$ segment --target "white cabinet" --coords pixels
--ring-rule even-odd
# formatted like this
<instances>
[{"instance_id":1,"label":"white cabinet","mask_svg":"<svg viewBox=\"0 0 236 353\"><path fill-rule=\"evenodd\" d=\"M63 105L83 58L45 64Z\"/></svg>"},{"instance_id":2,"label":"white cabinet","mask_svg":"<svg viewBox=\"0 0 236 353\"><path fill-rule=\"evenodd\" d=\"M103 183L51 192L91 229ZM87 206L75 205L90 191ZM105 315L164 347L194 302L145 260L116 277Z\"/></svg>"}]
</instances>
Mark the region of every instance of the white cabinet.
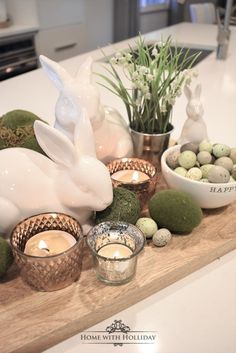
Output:
<instances>
[{"instance_id":1,"label":"white cabinet","mask_svg":"<svg viewBox=\"0 0 236 353\"><path fill-rule=\"evenodd\" d=\"M56 61L58 61L104 46L113 42L113 0L35 0L37 7L37 14L40 28L35 40L37 53L43 54Z\"/></svg>"},{"instance_id":2,"label":"white cabinet","mask_svg":"<svg viewBox=\"0 0 236 353\"><path fill-rule=\"evenodd\" d=\"M65 26L69 25L76 24L83 22L85 18L85 4L86 0L37 0L38 16L40 24L40 28L44 29L49 28L54 28L60 26Z\"/></svg>"},{"instance_id":3,"label":"white cabinet","mask_svg":"<svg viewBox=\"0 0 236 353\"><path fill-rule=\"evenodd\" d=\"M84 29L85 13L84 7L85 5L85 0L37 0L37 7L40 29L35 39L37 54L43 54L56 61L58 61L77 55L85 51L85 36L86 34Z\"/></svg>"},{"instance_id":4,"label":"white cabinet","mask_svg":"<svg viewBox=\"0 0 236 353\"><path fill-rule=\"evenodd\" d=\"M84 24L82 23L80 24L70 25L48 29L44 29L40 30L36 36L36 50L38 54L42 54L48 56L51 60L59 61L79 54L84 52L85 46L85 35Z\"/></svg>"}]
</instances>

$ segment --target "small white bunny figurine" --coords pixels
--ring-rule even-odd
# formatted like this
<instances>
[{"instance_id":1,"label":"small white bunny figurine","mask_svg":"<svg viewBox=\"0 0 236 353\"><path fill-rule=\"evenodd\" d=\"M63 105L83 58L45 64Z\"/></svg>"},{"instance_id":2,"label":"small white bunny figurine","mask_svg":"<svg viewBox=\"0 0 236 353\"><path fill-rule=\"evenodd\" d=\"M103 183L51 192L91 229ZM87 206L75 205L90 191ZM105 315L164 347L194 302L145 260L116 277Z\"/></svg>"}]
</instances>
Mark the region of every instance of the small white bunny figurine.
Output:
<instances>
[{"instance_id":1,"label":"small white bunny figurine","mask_svg":"<svg viewBox=\"0 0 236 353\"><path fill-rule=\"evenodd\" d=\"M60 131L40 121L35 121L34 129L37 140L42 149L51 159L37 152L23 148L9 148L0 151L0 233L8 234L19 221L32 215L44 212L62 212L70 215L77 219L86 231L93 211L104 210L112 201L113 195L110 175L104 164L95 158L95 148L93 134L90 122L85 111L82 111L74 132L74 144Z\"/></svg>"},{"instance_id":2,"label":"small white bunny figurine","mask_svg":"<svg viewBox=\"0 0 236 353\"><path fill-rule=\"evenodd\" d=\"M204 140L208 140L208 136L207 129L206 125L202 117L204 112L202 104L200 100L201 90L201 86L199 83L195 88L194 92L190 89L189 85L185 85L184 90L186 96L188 100L186 111L188 117L185 122L182 129L181 135L178 141L179 144L184 144L188 142L194 142L199 143Z\"/></svg>"},{"instance_id":3,"label":"small white bunny figurine","mask_svg":"<svg viewBox=\"0 0 236 353\"><path fill-rule=\"evenodd\" d=\"M92 82L92 58L88 57L86 61L80 67L75 77L73 77L61 66L57 63L42 55L39 58L45 72L60 92L56 105L55 111L56 117L55 127L62 131L71 139L73 138L74 130L78 119L77 112L74 106L70 104L70 97L77 97L81 108L85 108L87 110L94 132L97 157L105 163L110 161L115 158L127 157L131 157L133 153L133 146L128 127L120 114L113 108L103 106L100 101L100 95L98 89Z\"/></svg>"}]
</instances>

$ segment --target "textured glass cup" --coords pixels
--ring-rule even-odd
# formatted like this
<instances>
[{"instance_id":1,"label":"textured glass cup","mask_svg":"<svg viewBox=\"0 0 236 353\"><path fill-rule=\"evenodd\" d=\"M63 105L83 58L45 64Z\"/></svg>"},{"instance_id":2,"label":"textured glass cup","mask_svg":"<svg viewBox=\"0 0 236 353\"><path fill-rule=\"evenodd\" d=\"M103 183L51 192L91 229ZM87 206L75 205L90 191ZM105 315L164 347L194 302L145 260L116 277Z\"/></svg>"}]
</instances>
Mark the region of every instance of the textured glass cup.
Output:
<instances>
[{"instance_id":1,"label":"textured glass cup","mask_svg":"<svg viewBox=\"0 0 236 353\"><path fill-rule=\"evenodd\" d=\"M115 285L123 284L129 282L134 276L136 272L138 254L140 253L144 246L145 240L143 233L135 226L124 222L103 222L91 229L86 238L87 244L93 255L96 275L98 279L108 284ZM123 258L112 258L99 255L99 250L109 244L121 244L126 246L130 251L131 255Z\"/></svg>"},{"instance_id":2,"label":"textured glass cup","mask_svg":"<svg viewBox=\"0 0 236 353\"><path fill-rule=\"evenodd\" d=\"M136 193L139 198L141 205L142 209L145 209L148 201L155 191L158 177L158 175L156 167L148 161L136 158L123 158L119 159L116 159L109 163L107 166L111 176L113 187L123 187L128 189ZM112 178L113 174L119 171L123 171L124 170L132 170L142 172L146 174L149 178L145 181L133 182L125 182L116 180Z\"/></svg>"},{"instance_id":3,"label":"textured glass cup","mask_svg":"<svg viewBox=\"0 0 236 353\"><path fill-rule=\"evenodd\" d=\"M22 278L31 286L35 289L41 291L53 291L61 289L71 284L79 278L81 271L83 247L83 234L79 223L73 218L67 215L60 213L45 213L43 214L35 215L19 223L12 232L10 240L16 263L20 270ZM50 230L61 230L69 233L76 239L76 243L71 248L59 254L45 257L31 256L24 253L26 242L33 236L41 232Z\"/></svg>"}]
</instances>

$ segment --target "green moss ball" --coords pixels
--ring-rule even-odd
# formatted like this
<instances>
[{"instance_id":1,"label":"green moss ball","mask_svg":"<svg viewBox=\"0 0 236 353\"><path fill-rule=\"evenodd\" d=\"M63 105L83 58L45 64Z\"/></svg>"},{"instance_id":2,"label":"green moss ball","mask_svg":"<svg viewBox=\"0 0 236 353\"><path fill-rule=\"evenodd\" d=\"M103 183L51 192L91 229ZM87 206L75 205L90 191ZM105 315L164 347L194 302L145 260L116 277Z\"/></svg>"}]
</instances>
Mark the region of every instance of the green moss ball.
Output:
<instances>
[{"instance_id":1,"label":"green moss ball","mask_svg":"<svg viewBox=\"0 0 236 353\"><path fill-rule=\"evenodd\" d=\"M149 238L153 237L153 236L158 229L158 227L156 223L153 219L146 217L142 217L141 219L140 217L136 223L136 227L140 229L143 233L146 238Z\"/></svg>"},{"instance_id":2,"label":"green moss ball","mask_svg":"<svg viewBox=\"0 0 236 353\"><path fill-rule=\"evenodd\" d=\"M44 154L44 153L38 143L34 134L33 125L36 119L42 121L39 117L32 113L28 111L22 110L13 110L3 115L0 120L0 149L8 148L13 147L22 147L31 149L40 153Z\"/></svg>"},{"instance_id":3,"label":"green moss ball","mask_svg":"<svg viewBox=\"0 0 236 353\"><path fill-rule=\"evenodd\" d=\"M11 248L8 242L0 236L0 277L2 277L7 271L13 262L14 260Z\"/></svg>"},{"instance_id":4,"label":"green moss ball","mask_svg":"<svg viewBox=\"0 0 236 353\"><path fill-rule=\"evenodd\" d=\"M139 200L136 194L130 190L123 188L119 187L113 189L113 200L112 204L102 211L96 212L96 221L95 219L96 224L107 221L122 221L130 223L135 224L140 216L141 208Z\"/></svg>"},{"instance_id":5,"label":"green moss ball","mask_svg":"<svg viewBox=\"0 0 236 353\"><path fill-rule=\"evenodd\" d=\"M202 219L202 213L201 209L197 203L193 199L190 195L184 192L175 190L163 190L153 195L149 202L149 211L151 216L157 223L159 228L166 228L175 233L190 233L195 227L199 225Z\"/></svg>"}]
</instances>

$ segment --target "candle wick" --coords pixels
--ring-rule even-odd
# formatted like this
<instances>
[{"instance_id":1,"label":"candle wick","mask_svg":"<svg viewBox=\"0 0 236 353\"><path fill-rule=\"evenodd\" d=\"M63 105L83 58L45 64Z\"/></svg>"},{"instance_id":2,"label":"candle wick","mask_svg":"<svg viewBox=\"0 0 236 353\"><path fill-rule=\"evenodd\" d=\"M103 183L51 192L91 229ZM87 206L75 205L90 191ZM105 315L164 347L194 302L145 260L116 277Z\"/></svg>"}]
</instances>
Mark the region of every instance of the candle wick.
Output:
<instances>
[{"instance_id":1,"label":"candle wick","mask_svg":"<svg viewBox=\"0 0 236 353\"><path fill-rule=\"evenodd\" d=\"M44 247L42 248L40 249L42 250L46 250L44 251L50 252L50 250L48 248Z\"/></svg>"}]
</instances>

